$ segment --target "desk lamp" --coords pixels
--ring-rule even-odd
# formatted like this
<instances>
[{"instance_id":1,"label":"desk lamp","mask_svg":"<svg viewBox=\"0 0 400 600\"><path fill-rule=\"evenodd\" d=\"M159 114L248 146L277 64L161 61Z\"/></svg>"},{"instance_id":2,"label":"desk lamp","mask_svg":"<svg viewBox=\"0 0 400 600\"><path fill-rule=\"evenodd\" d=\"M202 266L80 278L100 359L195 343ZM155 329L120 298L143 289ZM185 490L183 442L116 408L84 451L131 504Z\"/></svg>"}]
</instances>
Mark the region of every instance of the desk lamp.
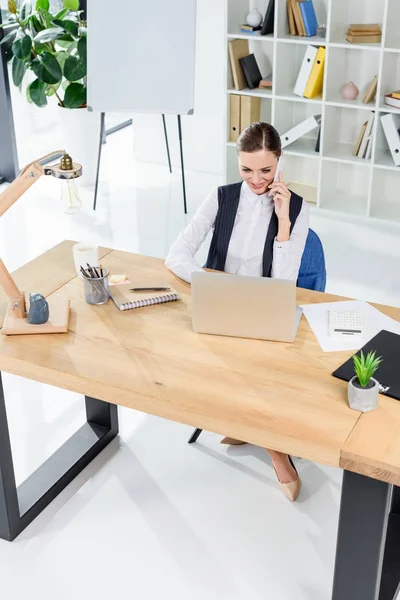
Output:
<instances>
[{"instance_id":1,"label":"desk lamp","mask_svg":"<svg viewBox=\"0 0 400 600\"><path fill-rule=\"evenodd\" d=\"M47 322L39 324L29 323L27 317L25 295L18 287L0 258L0 283L9 299L9 303L2 330L4 335L50 333L60 333L68 331L69 307L69 299L61 296L52 296L47 299L49 310L49 317ZM82 165L73 162L70 156L63 151L55 151L28 164L0 196L0 217L43 175L50 175L67 183L82 175ZM53 165L45 165L42 163L61 158L60 163Z\"/></svg>"}]
</instances>

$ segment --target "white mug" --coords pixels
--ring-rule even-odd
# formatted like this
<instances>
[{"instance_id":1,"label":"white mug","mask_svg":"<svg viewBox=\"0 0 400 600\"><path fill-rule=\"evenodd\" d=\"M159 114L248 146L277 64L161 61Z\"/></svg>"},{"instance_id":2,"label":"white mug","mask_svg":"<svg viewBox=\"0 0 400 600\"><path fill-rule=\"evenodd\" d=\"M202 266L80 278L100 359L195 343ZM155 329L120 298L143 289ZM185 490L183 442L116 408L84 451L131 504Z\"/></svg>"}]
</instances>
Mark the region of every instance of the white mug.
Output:
<instances>
[{"instance_id":1,"label":"white mug","mask_svg":"<svg viewBox=\"0 0 400 600\"><path fill-rule=\"evenodd\" d=\"M73 246L73 252L74 262L77 273L80 278L83 278L80 268L81 266L86 269L88 263L90 266L99 267L99 262L98 247L90 244L82 243L78 243Z\"/></svg>"}]
</instances>

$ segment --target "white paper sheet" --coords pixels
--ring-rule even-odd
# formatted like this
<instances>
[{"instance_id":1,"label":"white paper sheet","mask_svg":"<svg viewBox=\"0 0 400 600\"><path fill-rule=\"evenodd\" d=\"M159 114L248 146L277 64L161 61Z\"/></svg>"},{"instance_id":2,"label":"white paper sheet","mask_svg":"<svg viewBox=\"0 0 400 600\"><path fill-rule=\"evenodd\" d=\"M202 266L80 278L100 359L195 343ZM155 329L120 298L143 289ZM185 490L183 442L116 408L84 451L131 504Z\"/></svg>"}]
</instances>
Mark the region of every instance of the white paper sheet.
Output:
<instances>
[{"instance_id":1,"label":"white paper sheet","mask_svg":"<svg viewBox=\"0 0 400 600\"><path fill-rule=\"evenodd\" d=\"M357 300L355 301L343 301L326 303L302 305L304 314L318 341L321 347L324 352L351 350L358 350L383 329L389 331L400 334L400 323L388 317L376 309L366 302ZM363 319L364 323L362 336L352 337L331 337L329 334L329 310L349 310L363 313Z\"/></svg>"}]
</instances>

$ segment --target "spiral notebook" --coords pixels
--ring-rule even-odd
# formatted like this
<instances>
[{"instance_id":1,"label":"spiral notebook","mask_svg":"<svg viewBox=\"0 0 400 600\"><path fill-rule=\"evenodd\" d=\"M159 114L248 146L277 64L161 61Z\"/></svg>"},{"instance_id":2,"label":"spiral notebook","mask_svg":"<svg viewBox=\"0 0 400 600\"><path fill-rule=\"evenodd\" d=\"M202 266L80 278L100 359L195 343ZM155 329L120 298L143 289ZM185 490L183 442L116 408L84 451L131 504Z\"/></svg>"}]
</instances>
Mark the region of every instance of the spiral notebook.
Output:
<instances>
[{"instance_id":1,"label":"spiral notebook","mask_svg":"<svg viewBox=\"0 0 400 600\"><path fill-rule=\"evenodd\" d=\"M149 291L145 292L138 292L130 291L130 288L134 287L131 282L128 284L116 285L110 286L110 294L116 306L121 310L128 310L173 301L179 300L179 294L171 287L169 291L161 292L153 292Z\"/></svg>"}]
</instances>

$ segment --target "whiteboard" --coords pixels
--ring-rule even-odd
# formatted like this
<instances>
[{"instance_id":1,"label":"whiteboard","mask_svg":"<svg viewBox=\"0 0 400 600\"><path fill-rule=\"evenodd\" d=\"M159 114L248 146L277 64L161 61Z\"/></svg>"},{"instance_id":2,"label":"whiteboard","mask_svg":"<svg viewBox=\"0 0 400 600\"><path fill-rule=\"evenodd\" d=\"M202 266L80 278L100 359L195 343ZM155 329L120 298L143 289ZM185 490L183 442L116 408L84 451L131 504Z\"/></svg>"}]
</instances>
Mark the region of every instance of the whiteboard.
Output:
<instances>
[{"instance_id":1,"label":"whiteboard","mask_svg":"<svg viewBox=\"0 0 400 600\"><path fill-rule=\"evenodd\" d=\"M107 0L92 0L88 2L87 15L88 24L87 49L88 71L87 84L88 106L100 112L128 112L168 114L192 114L194 107L194 88L196 9L196 0L122 0L111 2Z\"/></svg>"}]
</instances>

